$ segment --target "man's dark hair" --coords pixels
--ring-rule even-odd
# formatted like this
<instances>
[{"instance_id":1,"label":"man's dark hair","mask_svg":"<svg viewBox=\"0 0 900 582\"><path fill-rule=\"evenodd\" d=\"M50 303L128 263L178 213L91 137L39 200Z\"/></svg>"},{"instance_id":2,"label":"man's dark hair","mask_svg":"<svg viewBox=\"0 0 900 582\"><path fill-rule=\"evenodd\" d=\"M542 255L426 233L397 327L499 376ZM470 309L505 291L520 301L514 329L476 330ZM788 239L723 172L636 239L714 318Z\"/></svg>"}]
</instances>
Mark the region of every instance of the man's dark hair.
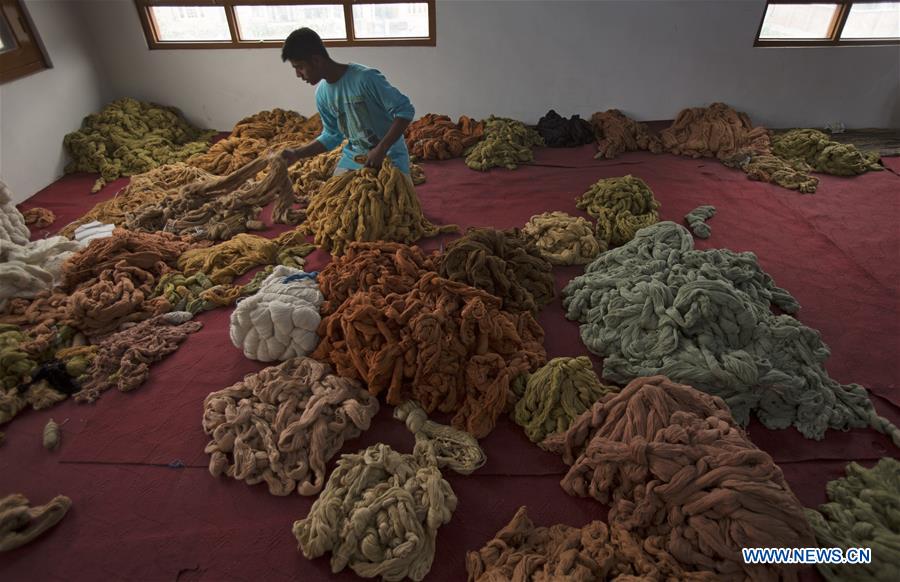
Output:
<instances>
[{"instance_id":1,"label":"man's dark hair","mask_svg":"<svg viewBox=\"0 0 900 582\"><path fill-rule=\"evenodd\" d=\"M308 60L312 55L329 56L320 37L314 30L304 27L293 31L287 38L284 43L282 50L282 58L283 62L288 60L299 61Z\"/></svg>"}]
</instances>

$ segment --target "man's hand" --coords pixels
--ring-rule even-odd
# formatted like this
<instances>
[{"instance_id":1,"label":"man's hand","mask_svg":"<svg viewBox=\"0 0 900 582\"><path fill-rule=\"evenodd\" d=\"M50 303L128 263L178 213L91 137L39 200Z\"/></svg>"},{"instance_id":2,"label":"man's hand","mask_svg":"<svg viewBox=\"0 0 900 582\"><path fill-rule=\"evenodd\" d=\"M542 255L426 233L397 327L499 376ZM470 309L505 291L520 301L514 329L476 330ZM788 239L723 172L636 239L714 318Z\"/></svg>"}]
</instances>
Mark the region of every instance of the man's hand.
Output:
<instances>
[{"instance_id":1,"label":"man's hand","mask_svg":"<svg viewBox=\"0 0 900 582\"><path fill-rule=\"evenodd\" d=\"M380 170L383 162L386 156L386 151L379 146L377 146L368 152L366 161L364 165L369 168Z\"/></svg>"}]
</instances>

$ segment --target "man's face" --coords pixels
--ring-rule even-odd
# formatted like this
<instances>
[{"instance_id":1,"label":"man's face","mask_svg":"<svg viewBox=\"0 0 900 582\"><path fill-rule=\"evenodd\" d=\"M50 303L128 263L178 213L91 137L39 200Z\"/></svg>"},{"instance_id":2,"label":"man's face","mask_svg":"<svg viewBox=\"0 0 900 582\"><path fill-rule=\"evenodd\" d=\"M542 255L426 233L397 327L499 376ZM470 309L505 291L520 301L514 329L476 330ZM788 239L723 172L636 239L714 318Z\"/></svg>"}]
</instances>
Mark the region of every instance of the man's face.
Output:
<instances>
[{"instance_id":1,"label":"man's face","mask_svg":"<svg viewBox=\"0 0 900 582\"><path fill-rule=\"evenodd\" d=\"M314 56L306 60L292 60L290 61L295 71L297 77L310 84L311 85L316 85L322 78Z\"/></svg>"}]
</instances>

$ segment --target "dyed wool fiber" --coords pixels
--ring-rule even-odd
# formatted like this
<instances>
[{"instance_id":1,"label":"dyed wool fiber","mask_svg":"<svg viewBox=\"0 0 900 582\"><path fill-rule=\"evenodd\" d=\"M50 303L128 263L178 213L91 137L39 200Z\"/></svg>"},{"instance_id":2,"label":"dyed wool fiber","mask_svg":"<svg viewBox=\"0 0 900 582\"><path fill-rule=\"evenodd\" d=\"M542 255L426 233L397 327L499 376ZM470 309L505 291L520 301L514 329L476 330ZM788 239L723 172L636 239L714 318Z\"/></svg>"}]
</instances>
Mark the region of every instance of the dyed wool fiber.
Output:
<instances>
[{"instance_id":1,"label":"dyed wool fiber","mask_svg":"<svg viewBox=\"0 0 900 582\"><path fill-rule=\"evenodd\" d=\"M29 501L23 494L13 494L0 499L0 552L9 551L29 543L57 524L66 514L72 503L68 497L61 495L56 496L49 502L43 505L31 506Z\"/></svg>"},{"instance_id":2,"label":"dyed wool fiber","mask_svg":"<svg viewBox=\"0 0 900 582\"><path fill-rule=\"evenodd\" d=\"M211 455L209 469L213 476L225 475L252 485L265 481L271 494L283 496L296 492L301 495L316 495L325 484L325 465L341 448L347 440L354 439L367 429L379 408L378 401L355 381L334 375L328 365L306 357L298 357L249 375L232 386L208 395L204 401L203 431L212 438L204 450Z\"/></svg>"},{"instance_id":3,"label":"dyed wool fiber","mask_svg":"<svg viewBox=\"0 0 900 582\"><path fill-rule=\"evenodd\" d=\"M888 434L900 446L898 429L876 413L864 387L857 384L841 384L829 377L823 365L830 353L817 332L788 315L773 315L772 303L788 314L798 311L797 301L761 270L753 253L736 253L726 249L694 250L692 237L684 227L671 222L662 222L640 230L633 241L602 255L564 289L563 305L569 319L581 322L581 338L590 351L604 356L604 378L622 383L641 376L661 374L723 398L737 421L745 425L753 411L764 425L773 429L795 426L806 438L823 439L826 430L870 426Z\"/></svg>"},{"instance_id":4,"label":"dyed wool fiber","mask_svg":"<svg viewBox=\"0 0 900 582\"><path fill-rule=\"evenodd\" d=\"M607 247L620 245L632 240L638 230L659 221L658 210L660 206L649 186L642 179L629 175L623 177L602 179L594 184L576 200L576 206L584 210L596 219L596 238Z\"/></svg>"},{"instance_id":5,"label":"dyed wool fiber","mask_svg":"<svg viewBox=\"0 0 900 582\"><path fill-rule=\"evenodd\" d=\"M534 161L533 147L545 145L543 140L536 131L513 119L491 116L485 123L485 131L482 140L467 150L465 162L470 169L481 171L487 171L495 167L504 167L510 170L516 169L519 164Z\"/></svg>"},{"instance_id":6,"label":"dyed wool fiber","mask_svg":"<svg viewBox=\"0 0 900 582\"><path fill-rule=\"evenodd\" d=\"M678 155L693 157L714 157L723 162L730 162L750 156L770 153L771 146L768 129L761 127L754 127L748 116L722 103L714 103L708 107L686 108L680 112L672 125L660 133L663 150Z\"/></svg>"},{"instance_id":7,"label":"dyed wool fiber","mask_svg":"<svg viewBox=\"0 0 900 582\"><path fill-rule=\"evenodd\" d=\"M574 147L594 142L594 134L591 124L576 115L566 119L551 109L545 116L541 117L535 129L548 147Z\"/></svg>"},{"instance_id":8,"label":"dyed wool fiber","mask_svg":"<svg viewBox=\"0 0 900 582\"><path fill-rule=\"evenodd\" d=\"M604 112L596 112L590 120L596 137L598 150L594 157L595 159L614 158L623 153L632 151L647 150L657 153L662 152L662 145L658 136L652 135L645 124L639 123L626 116L616 109L611 109Z\"/></svg>"},{"instance_id":9,"label":"dyed wool fiber","mask_svg":"<svg viewBox=\"0 0 900 582\"><path fill-rule=\"evenodd\" d=\"M551 263L543 257L538 248L517 229L503 231L490 228L477 227L468 229L464 235L450 243L443 254L438 257L438 270L442 277L484 290L500 299L502 309L514 312L528 311L535 313L554 298L554 282Z\"/></svg>"},{"instance_id":10,"label":"dyed wool fiber","mask_svg":"<svg viewBox=\"0 0 900 582\"><path fill-rule=\"evenodd\" d=\"M883 170L877 153L864 154L854 145L840 143L830 139L826 133L812 129L795 129L772 137L772 153L790 163L801 162L807 164L815 171L840 176L852 176L871 171Z\"/></svg>"},{"instance_id":11,"label":"dyed wool fiber","mask_svg":"<svg viewBox=\"0 0 900 582\"><path fill-rule=\"evenodd\" d=\"M594 227L589 221L581 217L572 216L560 211L555 211L533 216L522 229L522 234L537 247L541 255L554 265L567 265L586 264L594 260L598 254L606 250L606 245L599 242L594 234Z\"/></svg>"},{"instance_id":12,"label":"dyed wool fiber","mask_svg":"<svg viewBox=\"0 0 900 582\"><path fill-rule=\"evenodd\" d=\"M410 124L405 133L405 139L411 156L419 160L443 160L460 157L464 154L465 150L478 142L484 134L484 122L474 120L462 115L455 124L449 116L430 113Z\"/></svg>"},{"instance_id":13,"label":"dyed wool fiber","mask_svg":"<svg viewBox=\"0 0 900 582\"><path fill-rule=\"evenodd\" d=\"M814 547L815 539L801 506L770 456L753 445L731 416L724 400L660 376L636 378L617 394L609 394L576 419L567 432L548 437L541 446L561 455L570 468L560 484L569 495L593 498L610 506L609 523L631 533L636 539L625 552L631 561L641 561L647 553L656 554L656 558L688 571L707 571L723 579L795 579L797 573L782 565L745 565L740 548L755 547Z\"/></svg>"},{"instance_id":14,"label":"dyed wool fiber","mask_svg":"<svg viewBox=\"0 0 900 582\"><path fill-rule=\"evenodd\" d=\"M56 215L48 209L39 207L31 208L23 212L23 217L27 226L38 229L44 228L52 224L56 220Z\"/></svg>"},{"instance_id":15,"label":"dyed wool fiber","mask_svg":"<svg viewBox=\"0 0 900 582\"><path fill-rule=\"evenodd\" d=\"M685 220L693 233L698 238L706 239L710 236L711 230L706 221L713 217L716 213L716 207L708 205L701 205L685 215Z\"/></svg>"}]
</instances>

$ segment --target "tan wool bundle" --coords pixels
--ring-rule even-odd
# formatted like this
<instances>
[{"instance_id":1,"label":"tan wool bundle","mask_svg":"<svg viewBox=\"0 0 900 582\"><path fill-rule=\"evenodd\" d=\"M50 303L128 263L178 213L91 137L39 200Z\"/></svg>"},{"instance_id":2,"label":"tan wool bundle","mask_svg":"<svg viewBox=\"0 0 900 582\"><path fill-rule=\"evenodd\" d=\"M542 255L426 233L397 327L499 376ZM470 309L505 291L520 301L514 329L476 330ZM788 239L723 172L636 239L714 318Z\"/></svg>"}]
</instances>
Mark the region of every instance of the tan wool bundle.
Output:
<instances>
[{"instance_id":1,"label":"tan wool bundle","mask_svg":"<svg viewBox=\"0 0 900 582\"><path fill-rule=\"evenodd\" d=\"M259 219L262 208L274 200L273 221L283 223L295 223L302 219L303 213L293 209L293 188L289 179L285 162L278 158L260 158L228 175L191 183L168 195L158 205L141 209L137 214L127 216L127 225L131 230L164 231L180 234L189 234L197 238L213 240L225 240L248 230L260 230L265 227ZM254 178L266 167L269 172L260 181Z\"/></svg>"},{"instance_id":2,"label":"tan wool bundle","mask_svg":"<svg viewBox=\"0 0 900 582\"><path fill-rule=\"evenodd\" d=\"M751 156L770 153L771 147L769 132L766 128L753 126L748 116L722 103L714 103L707 107L687 108L681 111L671 126L660 133L663 150L671 153L695 158L706 157L714 157L726 163L734 164L738 161Z\"/></svg>"},{"instance_id":3,"label":"tan wool bundle","mask_svg":"<svg viewBox=\"0 0 900 582\"><path fill-rule=\"evenodd\" d=\"M621 245L633 239L637 231L659 221L658 211L660 204L655 198L649 186L642 180L629 174L623 177L601 179L576 200L576 206L586 211L597 220L596 229L597 239L609 247Z\"/></svg>"},{"instance_id":4,"label":"tan wool bundle","mask_svg":"<svg viewBox=\"0 0 900 582\"><path fill-rule=\"evenodd\" d=\"M514 312L527 311L536 313L553 299L555 293L551 262L543 257L537 247L516 228L503 231L486 227L469 228L464 235L450 243L438 260L438 270L442 277L467 284L490 293L501 300L501 309Z\"/></svg>"},{"instance_id":5,"label":"tan wool bundle","mask_svg":"<svg viewBox=\"0 0 900 582\"><path fill-rule=\"evenodd\" d=\"M531 217L522 230L522 234L536 245L542 256L554 265L578 265L590 263L602 252L606 250L606 243L598 241L594 234L594 227L589 221L581 217L575 217L561 211L553 211Z\"/></svg>"},{"instance_id":6,"label":"tan wool bundle","mask_svg":"<svg viewBox=\"0 0 900 582\"><path fill-rule=\"evenodd\" d=\"M26 224L30 227L39 229L44 228L50 225L55 221L56 217L55 213L48 209L40 207L33 207L23 212L23 217Z\"/></svg>"},{"instance_id":7,"label":"tan wool bundle","mask_svg":"<svg viewBox=\"0 0 900 582\"><path fill-rule=\"evenodd\" d=\"M614 158L623 153L632 151L647 150L657 153L662 152L662 145L658 136L651 134L649 130L645 124L637 122L626 116L616 109L611 109L604 112L597 112L590 118L597 142L597 152L594 157L595 159Z\"/></svg>"},{"instance_id":8,"label":"tan wool bundle","mask_svg":"<svg viewBox=\"0 0 900 582\"><path fill-rule=\"evenodd\" d=\"M125 226L128 215L135 214L146 208L158 204L169 194L188 184L210 178L211 174L182 162L166 164L131 177L128 184L109 199L95 204L90 211L61 229L59 234L71 238L80 226L95 222Z\"/></svg>"},{"instance_id":9,"label":"tan wool bundle","mask_svg":"<svg viewBox=\"0 0 900 582\"><path fill-rule=\"evenodd\" d=\"M648 554L685 570L709 572L725 580L796 578L790 566L771 564L746 564L740 550L749 547L814 547L815 539L801 506L770 456L753 445L732 417L724 401L661 376L636 378L617 394L609 394L575 420L567 432L549 436L541 446L561 455L570 468L560 484L569 495L593 498L610 506L609 523L631 533L636 539L627 550L629 561L636 561Z\"/></svg>"},{"instance_id":10,"label":"tan wool bundle","mask_svg":"<svg viewBox=\"0 0 900 582\"><path fill-rule=\"evenodd\" d=\"M347 243L354 241L390 241L412 243L422 238L442 233L459 231L457 225L437 226L426 219L410 178L398 169L386 158L381 169L377 171L365 168L333 177L311 197L307 211L307 220L301 227L306 234L314 235L315 244L335 255L342 255Z\"/></svg>"},{"instance_id":11,"label":"tan wool bundle","mask_svg":"<svg viewBox=\"0 0 900 582\"><path fill-rule=\"evenodd\" d=\"M281 361L300 356L305 356L314 350L319 341L317 330L320 322L319 307L324 299L316 281L316 273L306 273L301 270L279 265L262 283L257 293L240 301L231 316L230 337L233 344L242 350L247 358L264 362Z\"/></svg>"},{"instance_id":12,"label":"tan wool bundle","mask_svg":"<svg viewBox=\"0 0 900 582\"><path fill-rule=\"evenodd\" d=\"M209 394L204 401L203 429L212 439L204 450L211 455L209 471L214 476L226 475L252 485L265 481L271 494L284 496L296 492L302 495L316 495L325 484L325 466L328 460L338 452L346 441L355 438L368 428L379 407L377 400L352 380L334 375L328 365L306 357L298 357L249 375L231 387Z\"/></svg>"},{"instance_id":13,"label":"tan wool bundle","mask_svg":"<svg viewBox=\"0 0 900 582\"><path fill-rule=\"evenodd\" d=\"M21 494L13 494L0 499L0 552L9 551L29 543L57 524L66 514L72 503L68 497L61 495L55 497L45 505L31 507L27 497Z\"/></svg>"}]
</instances>

